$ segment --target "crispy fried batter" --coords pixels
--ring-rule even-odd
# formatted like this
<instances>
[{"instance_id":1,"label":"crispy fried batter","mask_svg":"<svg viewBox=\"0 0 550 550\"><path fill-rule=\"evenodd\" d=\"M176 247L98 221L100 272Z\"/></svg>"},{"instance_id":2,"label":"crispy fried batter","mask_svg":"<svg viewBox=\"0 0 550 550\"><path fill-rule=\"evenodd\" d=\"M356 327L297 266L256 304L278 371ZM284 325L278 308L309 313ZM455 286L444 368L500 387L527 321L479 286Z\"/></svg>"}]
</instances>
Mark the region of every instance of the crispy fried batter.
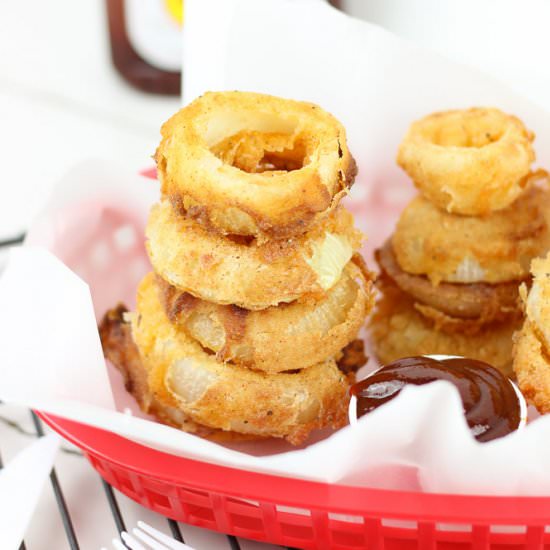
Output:
<instances>
[{"instance_id":1,"label":"crispy fried batter","mask_svg":"<svg viewBox=\"0 0 550 550\"><path fill-rule=\"evenodd\" d=\"M465 110L454 110L432 114L412 124L399 149L397 160L423 194L442 210L467 215L481 215L507 207L519 196L525 185L525 179L536 156L531 145L535 135L526 129L519 119L493 108L474 108Z\"/></svg>"},{"instance_id":2,"label":"crispy fried batter","mask_svg":"<svg viewBox=\"0 0 550 550\"><path fill-rule=\"evenodd\" d=\"M374 305L374 291L371 279L366 279L362 272L353 262L349 262L340 279L324 297L317 301L283 304L258 311L250 311L230 305L218 305L195 298L179 291L158 277L156 281L160 299L168 317L204 347L214 352L219 360L267 372L279 372L305 368L335 356L344 347L355 338L367 314Z\"/></svg>"},{"instance_id":3,"label":"crispy fried batter","mask_svg":"<svg viewBox=\"0 0 550 550\"><path fill-rule=\"evenodd\" d=\"M376 251L376 260L385 274L404 292L408 294L418 302L417 309L435 321L434 316L438 316L440 326L445 323L449 328L472 330L486 323L517 317L521 310L519 302L517 281L495 284L478 283L464 284L443 282L436 286L424 275L412 275L403 271L396 261L391 242L387 241L382 248Z\"/></svg>"},{"instance_id":4,"label":"crispy fried batter","mask_svg":"<svg viewBox=\"0 0 550 550\"><path fill-rule=\"evenodd\" d=\"M522 331L516 336L514 348L514 370L517 376L519 387L529 401L542 413L550 413L550 252L546 257L534 260L531 267L533 278L533 284L527 296L526 295L527 288L522 288L522 296L525 302L526 318Z\"/></svg>"},{"instance_id":5,"label":"crispy fried batter","mask_svg":"<svg viewBox=\"0 0 550 550\"><path fill-rule=\"evenodd\" d=\"M281 303L321 296L337 282L344 267L361 244L362 234L353 227L353 216L339 207L322 223L314 226L308 233L296 239L273 241L260 246L255 242L248 244L225 238L206 230L195 221L179 217L168 202L164 201L152 208L146 233L148 238L147 248L153 267L162 278L180 290L207 301L222 304L234 304L247 309L261 309Z\"/></svg>"},{"instance_id":6,"label":"crispy fried batter","mask_svg":"<svg viewBox=\"0 0 550 550\"><path fill-rule=\"evenodd\" d=\"M438 329L415 309L413 300L387 278L382 278L379 283L382 294L370 323L370 331L376 355L382 363L388 363L402 357L429 354L445 354L469 357L489 363L500 369L506 375L511 375L512 347L512 334L521 326L521 322L513 320L485 325L481 331L474 335L469 335L462 333L448 333Z\"/></svg>"},{"instance_id":7,"label":"crispy fried batter","mask_svg":"<svg viewBox=\"0 0 550 550\"><path fill-rule=\"evenodd\" d=\"M352 383L355 381L354 377L356 372L367 363L368 359L365 353L365 346L364 341L360 339L356 339L351 342L345 347L341 351L340 357L337 357L337 363L339 370L346 374Z\"/></svg>"},{"instance_id":8,"label":"crispy fried batter","mask_svg":"<svg viewBox=\"0 0 550 550\"><path fill-rule=\"evenodd\" d=\"M316 221L337 205L352 184L356 173L356 165L347 147L345 129L334 117L316 105L261 94L241 92L206 93L175 114L161 127L162 140L156 153L156 159L164 196L179 201L183 206L185 213L223 234L252 235L263 241L274 238L286 238L302 234Z\"/></svg>"},{"instance_id":9,"label":"crispy fried batter","mask_svg":"<svg viewBox=\"0 0 550 550\"><path fill-rule=\"evenodd\" d=\"M517 309L509 315L496 319L489 320L483 317L467 319L450 316L433 307L424 304L414 303L414 308L423 315L423 317L431 321L437 330L450 334L455 334L459 333L468 336L472 336L480 334L486 331L486 327L491 324L496 323L519 321L524 318L521 310Z\"/></svg>"},{"instance_id":10,"label":"crispy fried batter","mask_svg":"<svg viewBox=\"0 0 550 550\"><path fill-rule=\"evenodd\" d=\"M220 364L197 343L168 320L159 301L153 274L149 274L142 282L138 290L137 314L132 318L132 333L143 362L149 372L148 382L154 396L163 402L178 408L195 421L214 428L267 437L282 437L294 444L304 441L312 430L327 426L340 427L346 423L349 383L345 376L337 367L333 359L294 373L267 374L227 364Z\"/></svg>"},{"instance_id":11,"label":"crispy fried batter","mask_svg":"<svg viewBox=\"0 0 550 550\"><path fill-rule=\"evenodd\" d=\"M148 375L132 337L130 324L124 321L124 315L128 310L120 303L116 308L107 312L100 324L99 328L100 336L105 356L122 374L126 389L136 400L143 412L154 415L162 422L190 433L212 440L222 442L257 439L250 435L213 429L199 424L190 419L179 409L164 403L151 393L147 380Z\"/></svg>"},{"instance_id":12,"label":"crispy fried batter","mask_svg":"<svg viewBox=\"0 0 550 550\"><path fill-rule=\"evenodd\" d=\"M545 253L550 247L550 232L547 219L550 212L550 190L545 184L542 188L534 184L508 208L485 216L467 217L445 212L420 195L411 201L400 217L392 241L393 249L399 266L409 274L426 275L435 285L441 281L465 283L483 282L496 283L526 279L529 275L529 266L532 259Z\"/></svg>"},{"instance_id":13,"label":"crispy fried batter","mask_svg":"<svg viewBox=\"0 0 550 550\"><path fill-rule=\"evenodd\" d=\"M124 315L129 311L122 303L115 308L106 312L99 326L99 333L105 357L122 373L126 390L135 398L141 409L146 412L150 410L153 397L148 387L147 380L147 374L143 367L137 350L131 338L131 329L129 323L124 322Z\"/></svg>"},{"instance_id":14,"label":"crispy fried batter","mask_svg":"<svg viewBox=\"0 0 550 550\"><path fill-rule=\"evenodd\" d=\"M533 260L531 270L533 277L533 283L526 301L526 313L531 323L534 330L543 343L548 352L550 349L550 252L546 257Z\"/></svg>"},{"instance_id":15,"label":"crispy fried batter","mask_svg":"<svg viewBox=\"0 0 550 550\"><path fill-rule=\"evenodd\" d=\"M514 340L513 355L514 359L513 366L517 379L519 388L527 400L536 407L541 414L550 413L550 359L541 340L537 335L532 322L527 318L521 331L516 334Z\"/></svg>"}]
</instances>

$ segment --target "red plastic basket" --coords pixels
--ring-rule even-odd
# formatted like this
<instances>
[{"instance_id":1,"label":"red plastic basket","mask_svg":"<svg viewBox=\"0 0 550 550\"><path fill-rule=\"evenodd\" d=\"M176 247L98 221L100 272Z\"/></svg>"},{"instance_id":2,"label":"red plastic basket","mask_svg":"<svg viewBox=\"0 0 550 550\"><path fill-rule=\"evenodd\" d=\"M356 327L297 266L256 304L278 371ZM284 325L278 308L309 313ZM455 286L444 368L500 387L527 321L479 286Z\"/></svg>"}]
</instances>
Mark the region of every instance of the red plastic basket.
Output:
<instances>
[{"instance_id":1,"label":"red plastic basket","mask_svg":"<svg viewBox=\"0 0 550 550\"><path fill-rule=\"evenodd\" d=\"M370 489L292 479L239 470L174 456L138 444L109 432L42 413L41 417L52 428L83 451L93 466L105 480L121 492L142 505L172 519L225 533L266 542L307 549L353 550L358 549L395 550L423 549L444 550L530 550L550 548L550 506L550 498L534 497L503 497L443 495Z\"/></svg>"}]
</instances>

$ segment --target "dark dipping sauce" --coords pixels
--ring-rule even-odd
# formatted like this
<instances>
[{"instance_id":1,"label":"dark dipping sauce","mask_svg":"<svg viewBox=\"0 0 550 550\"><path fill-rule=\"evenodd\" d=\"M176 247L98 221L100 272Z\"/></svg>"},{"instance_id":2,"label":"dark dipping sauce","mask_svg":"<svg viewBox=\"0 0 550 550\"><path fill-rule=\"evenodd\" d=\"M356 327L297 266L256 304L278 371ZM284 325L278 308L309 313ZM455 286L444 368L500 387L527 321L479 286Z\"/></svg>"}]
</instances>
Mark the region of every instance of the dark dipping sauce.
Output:
<instances>
[{"instance_id":1,"label":"dark dipping sauce","mask_svg":"<svg viewBox=\"0 0 550 550\"><path fill-rule=\"evenodd\" d=\"M439 380L447 380L456 386L460 394L464 408L464 413L472 434L478 441L485 442L507 435L519 427L521 416L520 402L514 388L508 379L495 368L483 362L465 358L452 358L439 360L427 357L420 356L400 359L385 366L363 380L353 385L350 392L357 397L357 417L363 416L397 396L407 384L422 385Z\"/></svg>"}]
</instances>

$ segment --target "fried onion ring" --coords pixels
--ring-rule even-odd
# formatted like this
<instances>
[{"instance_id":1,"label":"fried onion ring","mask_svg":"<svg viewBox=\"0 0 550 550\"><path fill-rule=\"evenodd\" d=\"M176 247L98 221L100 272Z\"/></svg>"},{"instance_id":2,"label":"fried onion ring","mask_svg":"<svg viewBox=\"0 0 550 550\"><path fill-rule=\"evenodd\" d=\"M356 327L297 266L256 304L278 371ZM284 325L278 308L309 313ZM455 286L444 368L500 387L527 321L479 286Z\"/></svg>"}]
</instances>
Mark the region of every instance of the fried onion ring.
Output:
<instances>
[{"instance_id":1,"label":"fried onion ring","mask_svg":"<svg viewBox=\"0 0 550 550\"><path fill-rule=\"evenodd\" d=\"M536 329L531 321L527 319L522 329L515 335L513 353L514 359L513 366L517 379L518 385L522 393L529 402L534 405L541 414L550 413L550 357L547 352L544 344L538 336Z\"/></svg>"},{"instance_id":2,"label":"fried onion ring","mask_svg":"<svg viewBox=\"0 0 550 550\"><path fill-rule=\"evenodd\" d=\"M132 320L132 334L143 362L149 373L148 382L152 392L164 403L172 403L194 421L209 427L259 436L284 438L295 445L303 442L312 430L330 425L337 428L345 424L348 401L349 381L332 359L294 373L267 374L240 367L220 363L197 343L169 321L159 300L153 274L148 274L138 288L137 313Z\"/></svg>"},{"instance_id":3,"label":"fried onion ring","mask_svg":"<svg viewBox=\"0 0 550 550\"><path fill-rule=\"evenodd\" d=\"M382 277L379 284L382 294L369 325L375 353L382 363L387 363L403 357L420 355L435 354L460 355L486 362L498 368L507 376L511 376L512 350L512 338L514 331L521 327L521 321L514 319L504 322L485 325L480 331L473 335L460 332L451 333L438 329L434 323L415 309L413 300L389 280Z\"/></svg>"},{"instance_id":4,"label":"fried onion ring","mask_svg":"<svg viewBox=\"0 0 550 550\"><path fill-rule=\"evenodd\" d=\"M104 354L106 358L121 372L126 389L135 399L143 412L153 415L162 422L183 431L197 435L204 438L220 442L225 442L257 439L250 435L213 429L199 424L187 417L182 411L170 404L165 404L155 396L148 386L148 375L132 337L130 324L123 319L128 310L123 305L119 306L107 312L100 324L99 331Z\"/></svg>"},{"instance_id":5,"label":"fried onion ring","mask_svg":"<svg viewBox=\"0 0 550 550\"><path fill-rule=\"evenodd\" d=\"M487 326L504 321L509 322L518 321L524 318L521 310L516 310L505 316L497 320L488 321L485 317L473 318L467 318L453 317L437 309L427 305L419 303L415 303L414 308L423 315L423 317L431 321L436 330L450 334L460 333L466 336L473 336L485 332Z\"/></svg>"},{"instance_id":6,"label":"fried onion ring","mask_svg":"<svg viewBox=\"0 0 550 550\"><path fill-rule=\"evenodd\" d=\"M526 129L520 119L493 108L473 108L466 110L454 110L432 114L412 124L398 151L397 162L409 175L418 189L431 201L440 208L449 212L467 215L481 215L508 207L520 195L526 183L526 177L535 158L535 154L531 144L535 135Z\"/></svg>"},{"instance_id":7,"label":"fried onion ring","mask_svg":"<svg viewBox=\"0 0 550 550\"><path fill-rule=\"evenodd\" d=\"M420 195L413 199L403 212L397 224L392 240L393 249L399 266L406 272L417 275L426 275L435 285L442 281L461 283L498 283L525 279L529 277L529 267L532 259L545 253L550 247L550 233L548 222L550 207L550 191L546 185L538 186L533 183L512 205L505 209L482 217L467 217L444 212Z\"/></svg>"},{"instance_id":8,"label":"fried onion ring","mask_svg":"<svg viewBox=\"0 0 550 550\"><path fill-rule=\"evenodd\" d=\"M383 247L376 251L376 259L383 272L404 292L408 294L418 302L416 308L427 316L435 320L436 312L430 310L429 307L455 320L443 323L442 315L437 315L440 325L460 327L467 329L468 323L458 321L474 320L476 325L484 324L517 316L521 309L519 304L518 281L494 284L479 283L463 284L443 282L436 286L426 277L421 275L412 275L402 270L396 260L391 243L387 241Z\"/></svg>"},{"instance_id":9,"label":"fried onion ring","mask_svg":"<svg viewBox=\"0 0 550 550\"><path fill-rule=\"evenodd\" d=\"M528 294L526 287L522 287L521 292L525 305L526 318L522 331L516 335L514 349L514 370L517 376L519 386L523 394L537 409L541 413L550 413L550 252L546 257L534 260L531 269L533 277L533 282Z\"/></svg>"},{"instance_id":10,"label":"fried onion ring","mask_svg":"<svg viewBox=\"0 0 550 550\"><path fill-rule=\"evenodd\" d=\"M168 202L163 201L152 208L146 232L149 256L155 271L170 284L201 299L220 304L233 304L248 309L261 309L281 303L312 297L320 297L337 282L346 264L361 244L362 234L353 227L353 215L341 208L337 208L323 223L317 224L306 234L296 239L272 241L259 246L255 241L249 244L230 239L208 231L195 221L178 216Z\"/></svg>"},{"instance_id":11,"label":"fried onion ring","mask_svg":"<svg viewBox=\"0 0 550 550\"><path fill-rule=\"evenodd\" d=\"M533 283L526 300L526 314L532 325L533 329L537 334L543 343L547 351L550 351L550 252L546 257L533 260L531 268L531 272L533 276Z\"/></svg>"},{"instance_id":12,"label":"fried onion ring","mask_svg":"<svg viewBox=\"0 0 550 550\"><path fill-rule=\"evenodd\" d=\"M370 273L363 274L357 265L349 261L340 279L320 301L294 302L258 311L250 311L230 305L218 305L195 298L189 294L182 293L157 276L157 284L160 299L168 317L204 347L216 353L218 360L271 373L305 368L335 356L355 338L374 302L374 292Z\"/></svg>"},{"instance_id":13,"label":"fried onion ring","mask_svg":"<svg viewBox=\"0 0 550 550\"><path fill-rule=\"evenodd\" d=\"M209 93L205 94L174 115L162 126L162 140L155 156L163 194L178 204L184 213L225 234L253 236L264 240L294 236L304 233L318 217L336 206L353 182L357 169L347 147L345 129L335 118L316 105L254 93L238 92Z\"/></svg>"}]
</instances>

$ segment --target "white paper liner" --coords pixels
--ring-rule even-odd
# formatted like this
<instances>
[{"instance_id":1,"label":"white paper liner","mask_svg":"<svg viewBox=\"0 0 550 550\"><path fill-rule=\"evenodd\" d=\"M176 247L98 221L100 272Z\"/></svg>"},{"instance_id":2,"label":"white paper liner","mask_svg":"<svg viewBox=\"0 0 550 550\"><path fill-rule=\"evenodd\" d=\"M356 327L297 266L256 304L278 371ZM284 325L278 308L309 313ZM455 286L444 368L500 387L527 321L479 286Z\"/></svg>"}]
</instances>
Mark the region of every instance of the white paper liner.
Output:
<instances>
[{"instance_id":1,"label":"white paper liner","mask_svg":"<svg viewBox=\"0 0 550 550\"><path fill-rule=\"evenodd\" d=\"M303 449L289 451L286 445L258 447L241 452L175 430L144 418L124 390L118 373L106 373L92 311L98 316L122 299L131 306L138 280L149 268L144 253L142 237L148 206L158 198L158 184L106 161L91 161L73 169L60 184L47 207L30 231L25 248L15 252L0 282L0 333L4 336L0 352L0 399L20 403L103 428L164 451L219 464L314 480L399 489L481 494L550 495L550 418L541 418L520 432L487 444L478 444L470 435L455 388L443 382L405 389L394 401L324 440ZM550 117L490 79L414 47L373 26L351 19L316 0L190 0L187 5L186 92L189 99L208 88L258 90L317 102L338 116L348 128L350 146L358 161L360 174L349 204L360 226L369 232L368 256L391 232L399 212L411 194L411 186L394 165L395 152L408 124L417 117L437 109L476 105L493 105L519 115L538 135L537 148L545 165L550 147ZM129 408L134 415L116 412L111 393L119 411Z\"/></svg>"},{"instance_id":2,"label":"white paper liner","mask_svg":"<svg viewBox=\"0 0 550 550\"><path fill-rule=\"evenodd\" d=\"M4 469L0 470L0 533L2 533L2 545L5 550L19 549L42 492L44 485L50 474L59 448L60 438L55 434L50 434L33 442L12 459Z\"/></svg>"}]
</instances>

